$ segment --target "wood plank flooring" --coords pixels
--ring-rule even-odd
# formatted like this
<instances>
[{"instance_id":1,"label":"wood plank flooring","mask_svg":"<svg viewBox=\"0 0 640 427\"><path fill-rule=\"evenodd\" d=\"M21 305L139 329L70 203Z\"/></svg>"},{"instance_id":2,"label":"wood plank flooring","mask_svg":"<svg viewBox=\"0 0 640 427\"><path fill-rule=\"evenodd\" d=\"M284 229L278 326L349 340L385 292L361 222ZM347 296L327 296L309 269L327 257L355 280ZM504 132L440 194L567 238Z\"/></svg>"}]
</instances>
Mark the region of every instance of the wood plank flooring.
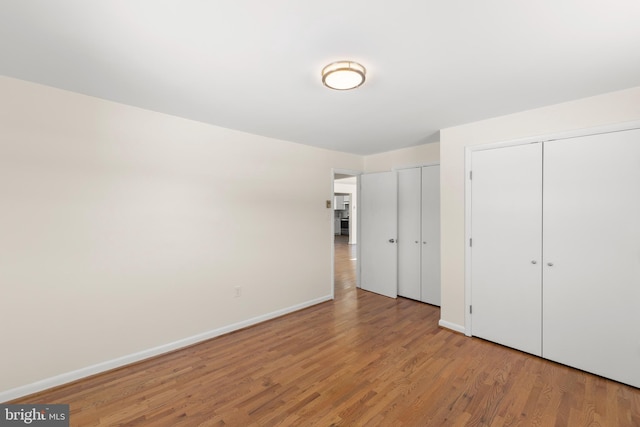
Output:
<instances>
[{"instance_id":1,"label":"wood plank flooring","mask_svg":"<svg viewBox=\"0 0 640 427\"><path fill-rule=\"evenodd\" d=\"M402 298L395 300L356 289L353 271L355 251L339 236L336 243L336 299L307 309L159 357L18 400L13 403L70 403L72 426L467 426L596 426L605 427L640 426L640 390L478 339L466 337L438 327L439 308Z\"/></svg>"}]
</instances>

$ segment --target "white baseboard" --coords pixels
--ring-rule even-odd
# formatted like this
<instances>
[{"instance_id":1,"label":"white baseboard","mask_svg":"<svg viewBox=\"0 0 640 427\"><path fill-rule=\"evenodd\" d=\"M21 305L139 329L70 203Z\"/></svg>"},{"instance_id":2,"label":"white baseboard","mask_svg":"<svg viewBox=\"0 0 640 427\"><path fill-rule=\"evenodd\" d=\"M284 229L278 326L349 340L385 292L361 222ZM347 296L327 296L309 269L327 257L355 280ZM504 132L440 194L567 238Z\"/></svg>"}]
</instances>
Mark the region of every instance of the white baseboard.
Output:
<instances>
[{"instance_id":1,"label":"white baseboard","mask_svg":"<svg viewBox=\"0 0 640 427\"><path fill-rule=\"evenodd\" d=\"M5 391L0 391L0 402L5 402L55 387L93 375L104 372L182 348L228 333L297 311L333 299L331 295L319 298L233 324L163 345L128 355L69 372Z\"/></svg>"},{"instance_id":2,"label":"white baseboard","mask_svg":"<svg viewBox=\"0 0 640 427\"><path fill-rule=\"evenodd\" d=\"M438 323L440 325L439 326L461 333L466 335L466 331L465 327L457 324L453 323L440 319Z\"/></svg>"}]
</instances>

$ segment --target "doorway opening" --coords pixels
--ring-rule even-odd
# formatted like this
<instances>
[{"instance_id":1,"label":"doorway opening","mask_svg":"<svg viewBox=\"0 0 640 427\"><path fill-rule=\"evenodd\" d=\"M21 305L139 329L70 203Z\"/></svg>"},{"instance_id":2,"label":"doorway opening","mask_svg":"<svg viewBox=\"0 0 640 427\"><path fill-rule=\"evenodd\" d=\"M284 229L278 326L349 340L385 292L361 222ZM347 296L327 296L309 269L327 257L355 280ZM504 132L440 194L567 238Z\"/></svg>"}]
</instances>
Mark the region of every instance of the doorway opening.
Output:
<instances>
[{"instance_id":1,"label":"doorway opening","mask_svg":"<svg viewBox=\"0 0 640 427\"><path fill-rule=\"evenodd\" d=\"M342 173L334 172L333 186L334 190L332 205L333 209L332 215L333 221L333 286L334 298L344 297L346 293L355 291L358 281L358 220L357 216L358 208L358 176L354 173Z\"/></svg>"}]
</instances>

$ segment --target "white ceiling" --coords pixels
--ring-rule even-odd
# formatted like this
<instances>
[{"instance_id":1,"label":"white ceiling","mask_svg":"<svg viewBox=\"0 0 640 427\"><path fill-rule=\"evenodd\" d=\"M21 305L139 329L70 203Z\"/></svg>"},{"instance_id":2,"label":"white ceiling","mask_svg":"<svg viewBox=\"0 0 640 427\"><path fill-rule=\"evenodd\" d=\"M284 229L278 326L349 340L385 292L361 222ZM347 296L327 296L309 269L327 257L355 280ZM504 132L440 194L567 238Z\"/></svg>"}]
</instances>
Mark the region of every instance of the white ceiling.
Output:
<instances>
[{"instance_id":1,"label":"white ceiling","mask_svg":"<svg viewBox=\"0 0 640 427\"><path fill-rule=\"evenodd\" d=\"M439 140L438 129L500 115L640 85L640 0L328 0L311 2L302 0L0 0L0 74L40 83L140 107L261 135L365 155ZM342 92L329 90L321 84L320 71L325 64L342 59L356 60L368 68L367 83L357 90Z\"/></svg>"}]
</instances>

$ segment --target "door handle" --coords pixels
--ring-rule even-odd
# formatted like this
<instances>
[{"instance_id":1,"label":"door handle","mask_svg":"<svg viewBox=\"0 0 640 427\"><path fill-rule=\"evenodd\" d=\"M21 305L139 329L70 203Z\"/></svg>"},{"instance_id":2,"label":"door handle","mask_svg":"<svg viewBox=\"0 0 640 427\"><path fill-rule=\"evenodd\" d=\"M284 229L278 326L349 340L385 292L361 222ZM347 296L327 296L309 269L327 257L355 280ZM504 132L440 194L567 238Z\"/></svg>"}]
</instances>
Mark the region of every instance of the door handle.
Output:
<instances>
[{"instance_id":1,"label":"door handle","mask_svg":"<svg viewBox=\"0 0 640 427\"><path fill-rule=\"evenodd\" d=\"M389 240L390 243L395 243L395 239L392 238L390 239Z\"/></svg>"}]
</instances>

